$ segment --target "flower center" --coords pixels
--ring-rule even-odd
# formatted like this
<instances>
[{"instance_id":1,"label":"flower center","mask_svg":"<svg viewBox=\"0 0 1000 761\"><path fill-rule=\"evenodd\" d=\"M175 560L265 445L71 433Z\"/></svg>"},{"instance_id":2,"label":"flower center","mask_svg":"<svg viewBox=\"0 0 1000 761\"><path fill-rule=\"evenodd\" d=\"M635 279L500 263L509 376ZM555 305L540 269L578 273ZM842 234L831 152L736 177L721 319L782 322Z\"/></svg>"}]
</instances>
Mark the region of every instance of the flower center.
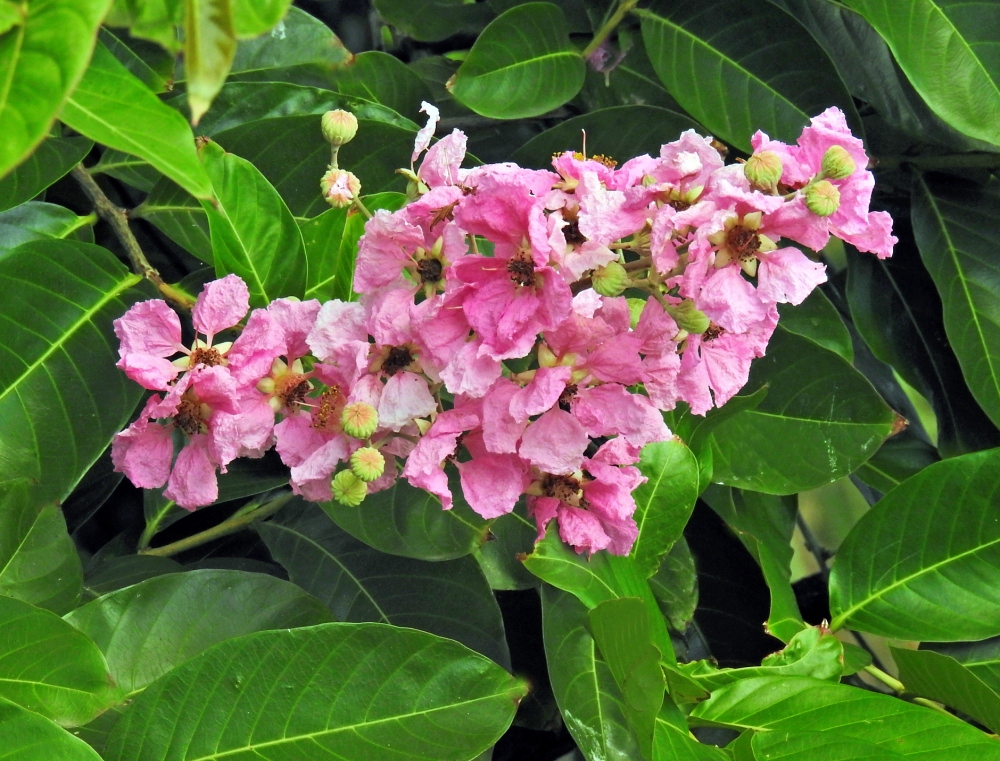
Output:
<instances>
[{"instance_id":1,"label":"flower center","mask_svg":"<svg viewBox=\"0 0 1000 761\"><path fill-rule=\"evenodd\" d=\"M510 274L510 279L519 286L530 286L535 284L535 263L529 252L521 250L510 259L507 264L507 270Z\"/></svg>"},{"instance_id":2,"label":"flower center","mask_svg":"<svg viewBox=\"0 0 1000 761\"><path fill-rule=\"evenodd\" d=\"M703 333L704 341L710 341L717 338L726 332L724 328L714 323L710 323L708 329Z\"/></svg>"},{"instance_id":3,"label":"flower center","mask_svg":"<svg viewBox=\"0 0 1000 761\"><path fill-rule=\"evenodd\" d=\"M312 410L312 428L332 433L339 433L341 429L341 416L347 400L336 385L327 388L320 394L317 405Z\"/></svg>"},{"instance_id":4,"label":"flower center","mask_svg":"<svg viewBox=\"0 0 1000 761\"><path fill-rule=\"evenodd\" d=\"M737 224L728 231L726 237L726 245L732 252L735 258L742 262L753 258L761 246L760 238L756 230Z\"/></svg>"},{"instance_id":5,"label":"flower center","mask_svg":"<svg viewBox=\"0 0 1000 761\"><path fill-rule=\"evenodd\" d=\"M580 245L588 240L580 231L578 220L571 220L563 229L563 233L567 244L574 245Z\"/></svg>"},{"instance_id":6,"label":"flower center","mask_svg":"<svg viewBox=\"0 0 1000 761\"><path fill-rule=\"evenodd\" d=\"M558 398L558 406L565 411L571 411L571 401L577 394L578 388L577 384L568 384Z\"/></svg>"},{"instance_id":7,"label":"flower center","mask_svg":"<svg viewBox=\"0 0 1000 761\"><path fill-rule=\"evenodd\" d=\"M189 358L189 367L194 367L197 365L203 365L209 367L223 365L225 361L221 353L216 348L210 347L205 348L197 348L192 351Z\"/></svg>"},{"instance_id":8,"label":"flower center","mask_svg":"<svg viewBox=\"0 0 1000 761\"><path fill-rule=\"evenodd\" d=\"M433 258L421 259L417 264L417 272L421 279L421 284L436 284L442 279L443 269L443 264L437 259Z\"/></svg>"},{"instance_id":9,"label":"flower center","mask_svg":"<svg viewBox=\"0 0 1000 761\"><path fill-rule=\"evenodd\" d=\"M577 478L570 476L546 474L543 479L541 486L544 494L567 504L576 505L579 503L579 491L581 486L580 482Z\"/></svg>"},{"instance_id":10,"label":"flower center","mask_svg":"<svg viewBox=\"0 0 1000 761\"><path fill-rule=\"evenodd\" d=\"M414 360L412 353L407 346L398 346L390 348L387 356L382 364L382 371L389 377L391 377L411 364Z\"/></svg>"},{"instance_id":11,"label":"flower center","mask_svg":"<svg viewBox=\"0 0 1000 761\"><path fill-rule=\"evenodd\" d=\"M287 373L276 380L274 393L278 397L285 407L294 408L304 402L307 395L311 389L311 385L304 375L293 373Z\"/></svg>"},{"instance_id":12,"label":"flower center","mask_svg":"<svg viewBox=\"0 0 1000 761\"><path fill-rule=\"evenodd\" d=\"M208 405L202 403L192 394L186 393L182 398L174 417L175 424L189 436L208 433L208 424L207 420L210 413Z\"/></svg>"}]
</instances>

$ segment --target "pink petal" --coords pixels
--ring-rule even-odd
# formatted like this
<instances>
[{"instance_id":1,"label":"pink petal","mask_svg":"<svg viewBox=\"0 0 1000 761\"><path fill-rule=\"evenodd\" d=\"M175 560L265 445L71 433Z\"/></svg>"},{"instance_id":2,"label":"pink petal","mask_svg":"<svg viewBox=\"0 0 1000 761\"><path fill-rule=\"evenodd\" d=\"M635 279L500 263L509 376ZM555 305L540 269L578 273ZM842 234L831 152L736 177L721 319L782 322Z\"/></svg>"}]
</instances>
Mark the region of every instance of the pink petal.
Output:
<instances>
[{"instance_id":1,"label":"pink petal","mask_svg":"<svg viewBox=\"0 0 1000 761\"><path fill-rule=\"evenodd\" d=\"M740 267L733 265L728 265L715 271L705 282L696 300L696 306L712 320L727 330L738 332L744 332L753 324L758 322L765 317L767 310L753 286L742 277Z\"/></svg>"},{"instance_id":2,"label":"pink petal","mask_svg":"<svg viewBox=\"0 0 1000 761\"><path fill-rule=\"evenodd\" d=\"M825 266L821 263L812 261L797 248L787 247L762 255L758 273L758 292L764 299L777 303L799 304L819 285L827 280Z\"/></svg>"},{"instance_id":3,"label":"pink petal","mask_svg":"<svg viewBox=\"0 0 1000 761\"><path fill-rule=\"evenodd\" d=\"M379 427L398 431L416 418L427 417L437 409L437 403L429 391L426 379L411 372L398 372L389 379L382 392L378 409Z\"/></svg>"},{"instance_id":4,"label":"pink petal","mask_svg":"<svg viewBox=\"0 0 1000 761\"><path fill-rule=\"evenodd\" d=\"M286 417L274 427L274 431L276 439L276 449L284 464L290 467L301 465L311 454L322 446L330 437L319 432L312 426L312 416L308 412L302 411Z\"/></svg>"},{"instance_id":5,"label":"pink petal","mask_svg":"<svg viewBox=\"0 0 1000 761\"><path fill-rule=\"evenodd\" d=\"M159 397L153 396L147 403L146 408L138 419L124 431L115 436L112 445L112 460L115 470L125 474L136 487L150 489L162 487L166 482L170 472L173 455L172 433L170 429L159 424L149 423L147 410L158 401Z\"/></svg>"},{"instance_id":6,"label":"pink petal","mask_svg":"<svg viewBox=\"0 0 1000 761\"><path fill-rule=\"evenodd\" d=\"M557 408L548 411L528 427L523 436L519 450L519 455L544 472L559 475L569 475L580 467L589 439L584 428L576 418L568 412Z\"/></svg>"},{"instance_id":7,"label":"pink petal","mask_svg":"<svg viewBox=\"0 0 1000 761\"><path fill-rule=\"evenodd\" d=\"M132 353L124 355L118 362L116 366L124 371L127 377L147 389L165 391L180 372L169 360L152 354Z\"/></svg>"},{"instance_id":8,"label":"pink petal","mask_svg":"<svg viewBox=\"0 0 1000 761\"><path fill-rule=\"evenodd\" d=\"M465 343L459 351L441 371L440 376L449 392L474 397L482 397L502 374L501 363L482 351L482 343L478 341L470 341Z\"/></svg>"},{"instance_id":9,"label":"pink petal","mask_svg":"<svg viewBox=\"0 0 1000 761\"><path fill-rule=\"evenodd\" d=\"M464 439L465 445L474 455L472 460L457 464L461 479L463 497L474 510L487 520L511 512L530 482L527 464L514 454L493 454L486 451L480 434L473 434Z\"/></svg>"},{"instance_id":10,"label":"pink petal","mask_svg":"<svg viewBox=\"0 0 1000 761\"><path fill-rule=\"evenodd\" d=\"M589 511L566 505L561 505L558 511L559 534L563 541L573 547L578 554L586 552L591 555L595 552L607 548L611 542L598 518Z\"/></svg>"},{"instance_id":11,"label":"pink petal","mask_svg":"<svg viewBox=\"0 0 1000 761\"><path fill-rule=\"evenodd\" d=\"M280 327L284 334L285 349L280 353L290 361L304 356L309 353L309 348L306 342L306 338L314 325L320 309L320 302L314 299L303 301L283 298L274 300L266 309Z\"/></svg>"},{"instance_id":12,"label":"pink petal","mask_svg":"<svg viewBox=\"0 0 1000 761\"><path fill-rule=\"evenodd\" d=\"M411 158L411 163L416 161L419 156L429 145L437 126L440 116L439 110L433 105L425 101L421 105L420 112L428 115L428 120L424 127L420 128L415 139L414 148Z\"/></svg>"},{"instance_id":13,"label":"pink petal","mask_svg":"<svg viewBox=\"0 0 1000 761\"><path fill-rule=\"evenodd\" d=\"M529 514L535 519L537 528L537 534L536 541L542 540L545 536L548 523L557 517L558 510L562 503L557 499L550 497L528 497L528 506Z\"/></svg>"},{"instance_id":14,"label":"pink petal","mask_svg":"<svg viewBox=\"0 0 1000 761\"><path fill-rule=\"evenodd\" d=\"M891 234L892 226L892 218L886 211L868 212L866 228L861 233L851 234L837 231L837 235L847 242L853 245L861 251L874 253L881 259L889 258L892 254L894 245L898 242L897 238Z\"/></svg>"},{"instance_id":15,"label":"pink petal","mask_svg":"<svg viewBox=\"0 0 1000 761\"><path fill-rule=\"evenodd\" d=\"M211 450L217 463L223 467L237 457L260 458L273 443L274 421L274 412L264 395L255 391L253 396L243 401L238 414L232 414L217 412L212 417L210 423Z\"/></svg>"},{"instance_id":16,"label":"pink petal","mask_svg":"<svg viewBox=\"0 0 1000 761\"><path fill-rule=\"evenodd\" d=\"M192 378L191 385L200 401L207 404L214 410L234 414L238 413L239 409L240 387L233 378L227 367L219 366L208 367L200 365L185 375Z\"/></svg>"},{"instance_id":17,"label":"pink petal","mask_svg":"<svg viewBox=\"0 0 1000 761\"><path fill-rule=\"evenodd\" d=\"M338 436L328 441L308 457L301 465L291 468L290 477L293 492L302 496L307 500L317 502L329 501L332 497L331 483L333 473L339 463L348 457L348 449L345 437Z\"/></svg>"},{"instance_id":18,"label":"pink petal","mask_svg":"<svg viewBox=\"0 0 1000 761\"><path fill-rule=\"evenodd\" d=\"M367 293L391 284L399 280L404 266L408 263L418 247L424 246L425 238L423 230L409 223L401 214L380 210L365 224L365 234L360 238L352 288L359 293Z\"/></svg>"},{"instance_id":19,"label":"pink petal","mask_svg":"<svg viewBox=\"0 0 1000 761\"><path fill-rule=\"evenodd\" d=\"M563 366L539 368L531 382L526 387L515 393L510 403L510 415L516 423L523 423L533 416L541 414L555 405L568 383L572 374L572 368Z\"/></svg>"},{"instance_id":20,"label":"pink petal","mask_svg":"<svg viewBox=\"0 0 1000 761\"><path fill-rule=\"evenodd\" d=\"M114 331L120 342L119 353L122 358L131 355L151 355L155 357L168 357L178 352L181 340L181 326L178 316L164 301L158 299L135 303L122 317L114 320Z\"/></svg>"},{"instance_id":21,"label":"pink petal","mask_svg":"<svg viewBox=\"0 0 1000 761\"><path fill-rule=\"evenodd\" d=\"M208 451L208 436L199 434L191 437L190 441L179 453L163 496L174 501L180 506L188 510L211 504L218 499L218 484L215 464L211 461Z\"/></svg>"},{"instance_id":22,"label":"pink petal","mask_svg":"<svg viewBox=\"0 0 1000 761\"><path fill-rule=\"evenodd\" d=\"M519 387L507 378L498 378L483 399L483 427L485 447L489 451L496 453L513 453L517 451L517 444L527 425L526 421L519 424L513 417L510 411L511 401L520 391Z\"/></svg>"},{"instance_id":23,"label":"pink petal","mask_svg":"<svg viewBox=\"0 0 1000 761\"><path fill-rule=\"evenodd\" d=\"M431 188L444 185L454 185L459 183L462 177L460 166L465 157L467 141L466 135L460 130L454 129L451 134L443 138L430 147L419 169L418 176Z\"/></svg>"},{"instance_id":24,"label":"pink petal","mask_svg":"<svg viewBox=\"0 0 1000 761\"><path fill-rule=\"evenodd\" d=\"M664 441L670 437L670 432L664 422L661 414L646 397L628 392L626 388L617 384L607 384L582 390L572 402L573 413L591 437L613 436L617 434L625 437L630 443L640 447L656 441Z\"/></svg>"},{"instance_id":25,"label":"pink petal","mask_svg":"<svg viewBox=\"0 0 1000 761\"><path fill-rule=\"evenodd\" d=\"M206 335L210 338L224 330L234 326L244 317L249 309L249 291L244 281L236 275L232 274L206 284L192 311L193 324L197 332Z\"/></svg>"},{"instance_id":26,"label":"pink petal","mask_svg":"<svg viewBox=\"0 0 1000 761\"><path fill-rule=\"evenodd\" d=\"M307 338L307 342L313 354L322 361L339 364L350 373L362 355L367 356L368 348L368 334L365 326L366 318L365 309L361 304L333 300L323 304L315 323Z\"/></svg>"},{"instance_id":27,"label":"pink petal","mask_svg":"<svg viewBox=\"0 0 1000 761\"><path fill-rule=\"evenodd\" d=\"M228 368L235 382L241 386L252 386L270 373L273 361L284 353L286 344L284 333L276 319L267 311L259 309L252 312L244 329L226 355Z\"/></svg>"}]
</instances>

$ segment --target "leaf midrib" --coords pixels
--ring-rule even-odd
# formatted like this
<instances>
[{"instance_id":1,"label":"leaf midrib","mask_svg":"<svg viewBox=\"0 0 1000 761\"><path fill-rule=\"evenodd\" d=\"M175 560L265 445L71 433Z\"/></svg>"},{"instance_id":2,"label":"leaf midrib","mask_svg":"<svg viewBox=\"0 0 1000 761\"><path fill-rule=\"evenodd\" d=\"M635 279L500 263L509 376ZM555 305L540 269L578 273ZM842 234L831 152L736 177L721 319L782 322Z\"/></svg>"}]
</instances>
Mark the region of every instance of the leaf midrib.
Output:
<instances>
[{"instance_id":1,"label":"leaf midrib","mask_svg":"<svg viewBox=\"0 0 1000 761\"><path fill-rule=\"evenodd\" d=\"M582 60L576 52L570 51L561 51L556 53L549 53L522 61L518 61L498 68L483 70L480 74L474 71L466 74L466 82L473 80L483 80L506 71L529 65L544 60L552 58L568 57L574 60ZM461 81L460 77L456 77L455 86L458 86Z\"/></svg>"}]
</instances>

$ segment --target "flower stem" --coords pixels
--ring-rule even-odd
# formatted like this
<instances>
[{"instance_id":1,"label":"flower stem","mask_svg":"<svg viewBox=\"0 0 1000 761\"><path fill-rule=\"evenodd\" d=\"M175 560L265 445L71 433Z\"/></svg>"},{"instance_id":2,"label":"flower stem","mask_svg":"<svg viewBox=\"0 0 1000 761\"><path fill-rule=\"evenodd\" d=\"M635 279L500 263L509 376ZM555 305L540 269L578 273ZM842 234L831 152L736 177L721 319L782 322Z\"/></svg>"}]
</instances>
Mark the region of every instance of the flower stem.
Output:
<instances>
[{"instance_id":1,"label":"flower stem","mask_svg":"<svg viewBox=\"0 0 1000 761\"><path fill-rule=\"evenodd\" d=\"M213 527L173 543L158 547L141 549L137 554L164 557L168 557L196 547L218 538L232 534L244 529L253 523L272 515L294 497L291 493L287 493L251 511L239 511L228 519Z\"/></svg>"},{"instance_id":2,"label":"flower stem","mask_svg":"<svg viewBox=\"0 0 1000 761\"><path fill-rule=\"evenodd\" d=\"M366 219L370 219L374 216L372 214L363 203L360 198L361 197L356 196L352 202L356 209L366 217Z\"/></svg>"},{"instance_id":3,"label":"flower stem","mask_svg":"<svg viewBox=\"0 0 1000 761\"><path fill-rule=\"evenodd\" d=\"M639 0L622 0L614 13L603 25L596 33L592 40L582 51L581 56L585 59L592 55L615 29L622 20L637 4Z\"/></svg>"},{"instance_id":4,"label":"flower stem","mask_svg":"<svg viewBox=\"0 0 1000 761\"><path fill-rule=\"evenodd\" d=\"M871 665L864 667L864 671L889 687L899 695L907 693L905 685L901 682L875 666ZM909 695L909 700L914 703L931 709L948 716L954 719L954 715L940 704L934 701L922 697Z\"/></svg>"},{"instance_id":5,"label":"flower stem","mask_svg":"<svg viewBox=\"0 0 1000 761\"><path fill-rule=\"evenodd\" d=\"M95 212L110 225L124 248L134 272L153 283L166 300L185 310L190 310L195 302L187 295L164 282L158 271L151 265L143 252L129 226L127 211L111 202L87 170L82 164L78 164L71 173L94 205Z\"/></svg>"},{"instance_id":6,"label":"flower stem","mask_svg":"<svg viewBox=\"0 0 1000 761\"><path fill-rule=\"evenodd\" d=\"M170 500L163 504L159 511L148 521L138 541L137 549L140 553L148 547L154 535L159 531L159 527L176 503Z\"/></svg>"}]
</instances>

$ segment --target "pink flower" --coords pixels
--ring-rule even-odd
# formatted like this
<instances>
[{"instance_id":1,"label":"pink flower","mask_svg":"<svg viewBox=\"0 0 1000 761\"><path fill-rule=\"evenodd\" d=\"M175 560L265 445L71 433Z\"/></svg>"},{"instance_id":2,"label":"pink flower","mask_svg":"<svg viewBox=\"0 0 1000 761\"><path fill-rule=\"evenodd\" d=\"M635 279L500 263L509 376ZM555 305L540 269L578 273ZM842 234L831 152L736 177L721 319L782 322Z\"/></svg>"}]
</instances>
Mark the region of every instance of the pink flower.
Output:
<instances>
[{"instance_id":1,"label":"pink flower","mask_svg":"<svg viewBox=\"0 0 1000 761\"><path fill-rule=\"evenodd\" d=\"M589 439L583 425L570 413L555 407L544 414L529 426L523 434L518 453L520 457L542 471L559 475L569 474L580 467Z\"/></svg>"},{"instance_id":2,"label":"pink flower","mask_svg":"<svg viewBox=\"0 0 1000 761\"><path fill-rule=\"evenodd\" d=\"M472 405L443 412L437 416L436 420L420 440L409 455L402 474L414 487L423 489L439 497L444 509L451 509L453 500L444 469L445 462L454 456L460 435L477 427L481 418L476 406Z\"/></svg>"},{"instance_id":3,"label":"pink flower","mask_svg":"<svg viewBox=\"0 0 1000 761\"><path fill-rule=\"evenodd\" d=\"M486 449L481 431L465 436L462 443L472 456L470 460L457 463L464 497L473 510L486 519L492 519L511 512L530 482L528 465L514 454L495 454Z\"/></svg>"}]
</instances>

